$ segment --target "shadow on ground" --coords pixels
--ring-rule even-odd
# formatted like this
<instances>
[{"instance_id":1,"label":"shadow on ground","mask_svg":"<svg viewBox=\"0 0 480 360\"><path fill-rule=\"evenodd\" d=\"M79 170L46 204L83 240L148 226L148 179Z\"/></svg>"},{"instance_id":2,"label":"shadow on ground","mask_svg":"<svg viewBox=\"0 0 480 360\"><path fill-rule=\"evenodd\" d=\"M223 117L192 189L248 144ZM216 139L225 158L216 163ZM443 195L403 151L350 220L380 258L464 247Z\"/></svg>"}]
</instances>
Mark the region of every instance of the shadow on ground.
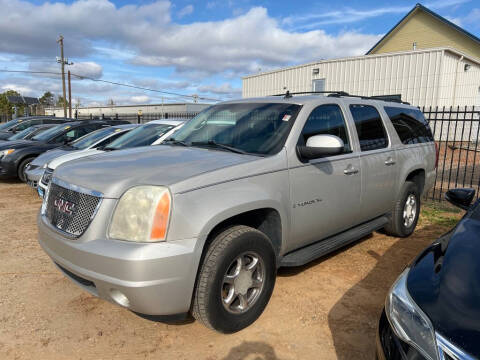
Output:
<instances>
[{"instance_id":1,"label":"shadow on ground","mask_svg":"<svg viewBox=\"0 0 480 360\"><path fill-rule=\"evenodd\" d=\"M443 233L445 229L430 225L417 230L411 237L397 240L382 256L374 251L368 251L369 255L378 260L375 266L362 280L346 291L337 303L333 306L328 315L328 321L332 336L337 358L341 360L354 359L375 359L375 339L378 320L381 313L386 295L390 287L409 262L427 246L434 241L436 237Z\"/></svg>"},{"instance_id":2,"label":"shadow on ground","mask_svg":"<svg viewBox=\"0 0 480 360\"><path fill-rule=\"evenodd\" d=\"M261 342L244 341L239 346L233 347L227 355L223 360L243 360L248 358L248 360L280 360L277 356L274 349L271 345Z\"/></svg>"}]
</instances>

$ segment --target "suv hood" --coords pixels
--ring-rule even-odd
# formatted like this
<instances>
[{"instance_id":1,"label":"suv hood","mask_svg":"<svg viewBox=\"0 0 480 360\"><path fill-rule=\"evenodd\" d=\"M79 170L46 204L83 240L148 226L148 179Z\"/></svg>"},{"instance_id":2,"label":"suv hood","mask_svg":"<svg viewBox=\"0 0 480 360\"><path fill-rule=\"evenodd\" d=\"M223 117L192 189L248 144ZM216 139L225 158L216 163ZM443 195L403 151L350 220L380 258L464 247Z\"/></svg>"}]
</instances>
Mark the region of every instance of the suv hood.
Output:
<instances>
[{"instance_id":1,"label":"suv hood","mask_svg":"<svg viewBox=\"0 0 480 360\"><path fill-rule=\"evenodd\" d=\"M409 273L407 284L410 295L428 316L437 332L468 353L474 356L480 356L480 305L480 236L480 200L466 215L460 222L457 227L434 243L418 257L413 264Z\"/></svg>"},{"instance_id":2,"label":"suv hood","mask_svg":"<svg viewBox=\"0 0 480 360\"><path fill-rule=\"evenodd\" d=\"M187 147L163 145L159 145L112 151L72 161L58 167L55 172L55 177L67 182L87 189L99 191L109 198L119 198L128 188L139 185L163 185L168 186L207 172L260 159L260 157L194 147ZM197 187L200 182L196 182Z\"/></svg>"}]
</instances>

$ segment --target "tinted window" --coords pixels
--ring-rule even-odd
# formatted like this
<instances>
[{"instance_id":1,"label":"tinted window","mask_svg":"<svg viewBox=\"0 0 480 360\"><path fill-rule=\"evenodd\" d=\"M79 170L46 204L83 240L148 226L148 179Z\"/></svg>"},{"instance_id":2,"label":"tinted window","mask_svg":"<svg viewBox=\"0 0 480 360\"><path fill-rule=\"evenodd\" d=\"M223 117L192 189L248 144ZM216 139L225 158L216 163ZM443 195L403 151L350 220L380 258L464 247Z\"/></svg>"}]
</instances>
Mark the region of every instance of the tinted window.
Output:
<instances>
[{"instance_id":1,"label":"tinted window","mask_svg":"<svg viewBox=\"0 0 480 360\"><path fill-rule=\"evenodd\" d=\"M38 141L47 141L52 138L63 132L71 127L70 125L57 125L33 137L32 139Z\"/></svg>"},{"instance_id":2,"label":"tinted window","mask_svg":"<svg viewBox=\"0 0 480 360\"><path fill-rule=\"evenodd\" d=\"M129 148L135 147L146 146L150 145L164 135L174 127L174 125L162 124L146 124L138 127L115 140L110 143L107 147L107 149L113 150Z\"/></svg>"},{"instance_id":3,"label":"tinted window","mask_svg":"<svg viewBox=\"0 0 480 360\"><path fill-rule=\"evenodd\" d=\"M332 104L322 105L314 109L307 120L302 131L302 135L300 140L304 145L310 136L322 134L334 135L342 139L345 145L345 152L350 152L351 148L347 133L345 122L342 112L338 105Z\"/></svg>"},{"instance_id":4,"label":"tinted window","mask_svg":"<svg viewBox=\"0 0 480 360\"><path fill-rule=\"evenodd\" d=\"M300 105L283 103L228 103L209 107L187 123L172 137L176 140L185 142L195 146L212 142L230 146L248 153L268 155L278 153L283 146L298 113L301 107Z\"/></svg>"},{"instance_id":5,"label":"tinted window","mask_svg":"<svg viewBox=\"0 0 480 360\"><path fill-rule=\"evenodd\" d=\"M399 137L403 144L413 144L429 142L433 141L432 133L427 121L420 110L396 107L385 107L385 110L391 121Z\"/></svg>"},{"instance_id":6,"label":"tinted window","mask_svg":"<svg viewBox=\"0 0 480 360\"><path fill-rule=\"evenodd\" d=\"M95 125L91 125L89 126L85 126L74 128L60 135L53 139L54 144L55 143L67 143L75 140L98 128L99 127Z\"/></svg>"},{"instance_id":7,"label":"tinted window","mask_svg":"<svg viewBox=\"0 0 480 360\"><path fill-rule=\"evenodd\" d=\"M37 120L31 120L22 122L13 128L16 131L21 131L26 129L34 125L42 124L40 119Z\"/></svg>"},{"instance_id":8,"label":"tinted window","mask_svg":"<svg viewBox=\"0 0 480 360\"><path fill-rule=\"evenodd\" d=\"M360 144L361 151L369 151L388 147L388 138L379 113L375 107L366 105L350 105L350 109L356 128Z\"/></svg>"},{"instance_id":9,"label":"tinted window","mask_svg":"<svg viewBox=\"0 0 480 360\"><path fill-rule=\"evenodd\" d=\"M79 138L72 143L71 146L78 149L86 149L93 145L99 141L107 136L108 136L115 132L117 129L110 127L106 127L108 128L103 128L89 133L83 137Z\"/></svg>"}]
</instances>

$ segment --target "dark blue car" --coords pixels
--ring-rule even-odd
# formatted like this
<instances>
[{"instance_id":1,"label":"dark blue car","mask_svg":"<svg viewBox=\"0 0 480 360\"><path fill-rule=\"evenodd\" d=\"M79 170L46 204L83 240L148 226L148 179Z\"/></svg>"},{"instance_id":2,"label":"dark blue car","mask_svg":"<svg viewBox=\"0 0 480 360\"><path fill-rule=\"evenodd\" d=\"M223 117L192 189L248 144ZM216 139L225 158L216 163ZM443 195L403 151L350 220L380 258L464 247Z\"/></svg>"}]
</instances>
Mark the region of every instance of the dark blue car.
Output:
<instances>
[{"instance_id":1,"label":"dark blue car","mask_svg":"<svg viewBox=\"0 0 480 360\"><path fill-rule=\"evenodd\" d=\"M480 359L480 200L470 206L476 192L472 189L454 189L447 192L446 197L453 204L467 211L459 223L449 232L438 239L420 254L403 272L392 287L387 297L384 310L381 316L377 340L377 359L399 359L459 360Z\"/></svg>"}]
</instances>

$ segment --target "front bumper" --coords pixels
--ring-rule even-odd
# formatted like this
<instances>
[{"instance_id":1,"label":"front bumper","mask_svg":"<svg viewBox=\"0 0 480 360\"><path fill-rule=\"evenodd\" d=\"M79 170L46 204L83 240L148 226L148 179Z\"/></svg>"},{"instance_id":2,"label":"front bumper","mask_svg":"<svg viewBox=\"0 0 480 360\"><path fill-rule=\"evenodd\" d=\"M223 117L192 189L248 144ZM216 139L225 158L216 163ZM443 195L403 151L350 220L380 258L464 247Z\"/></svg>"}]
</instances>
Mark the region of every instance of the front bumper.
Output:
<instances>
[{"instance_id":1,"label":"front bumper","mask_svg":"<svg viewBox=\"0 0 480 360\"><path fill-rule=\"evenodd\" d=\"M38 185L43 174L45 169L41 167L37 167L39 168L31 169L27 169L25 172L26 178L27 180L27 184L34 188L36 188Z\"/></svg>"},{"instance_id":2,"label":"front bumper","mask_svg":"<svg viewBox=\"0 0 480 360\"><path fill-rule=\"evenodd\" d=\"M408 344L400 340L393 331L389 323L384 309L380 318L376 339L376 356L377 360L426 360L417 350Z\"/></svg>"},{"instance_id":3,"label":"front bumper","mask_svg":"<svg viewBox=\"0 0 480 360\"><path fill-rule=\"evenodd\" d=\"M189 312L192 294L195 282L199 256L195 251L196 239L191 239L147 244L105 239L84 240L67 238L58 232L39 214L38 218L39 236L39 244L68 278L88 292L103 299L142 314L155 315L169 315Z\"/></svg>"},{"instance_id":4,"label":"front bumper","mask_svg":"<svg viewBox=\"0 0 480 360\"><path fill-rule=\"evenodd\" d=\"M10 161L6 161L4 159L0 160L0 178L5 179L17 178L17 170L16 165L14 162Z\"/></svg>"}]
</instances>

